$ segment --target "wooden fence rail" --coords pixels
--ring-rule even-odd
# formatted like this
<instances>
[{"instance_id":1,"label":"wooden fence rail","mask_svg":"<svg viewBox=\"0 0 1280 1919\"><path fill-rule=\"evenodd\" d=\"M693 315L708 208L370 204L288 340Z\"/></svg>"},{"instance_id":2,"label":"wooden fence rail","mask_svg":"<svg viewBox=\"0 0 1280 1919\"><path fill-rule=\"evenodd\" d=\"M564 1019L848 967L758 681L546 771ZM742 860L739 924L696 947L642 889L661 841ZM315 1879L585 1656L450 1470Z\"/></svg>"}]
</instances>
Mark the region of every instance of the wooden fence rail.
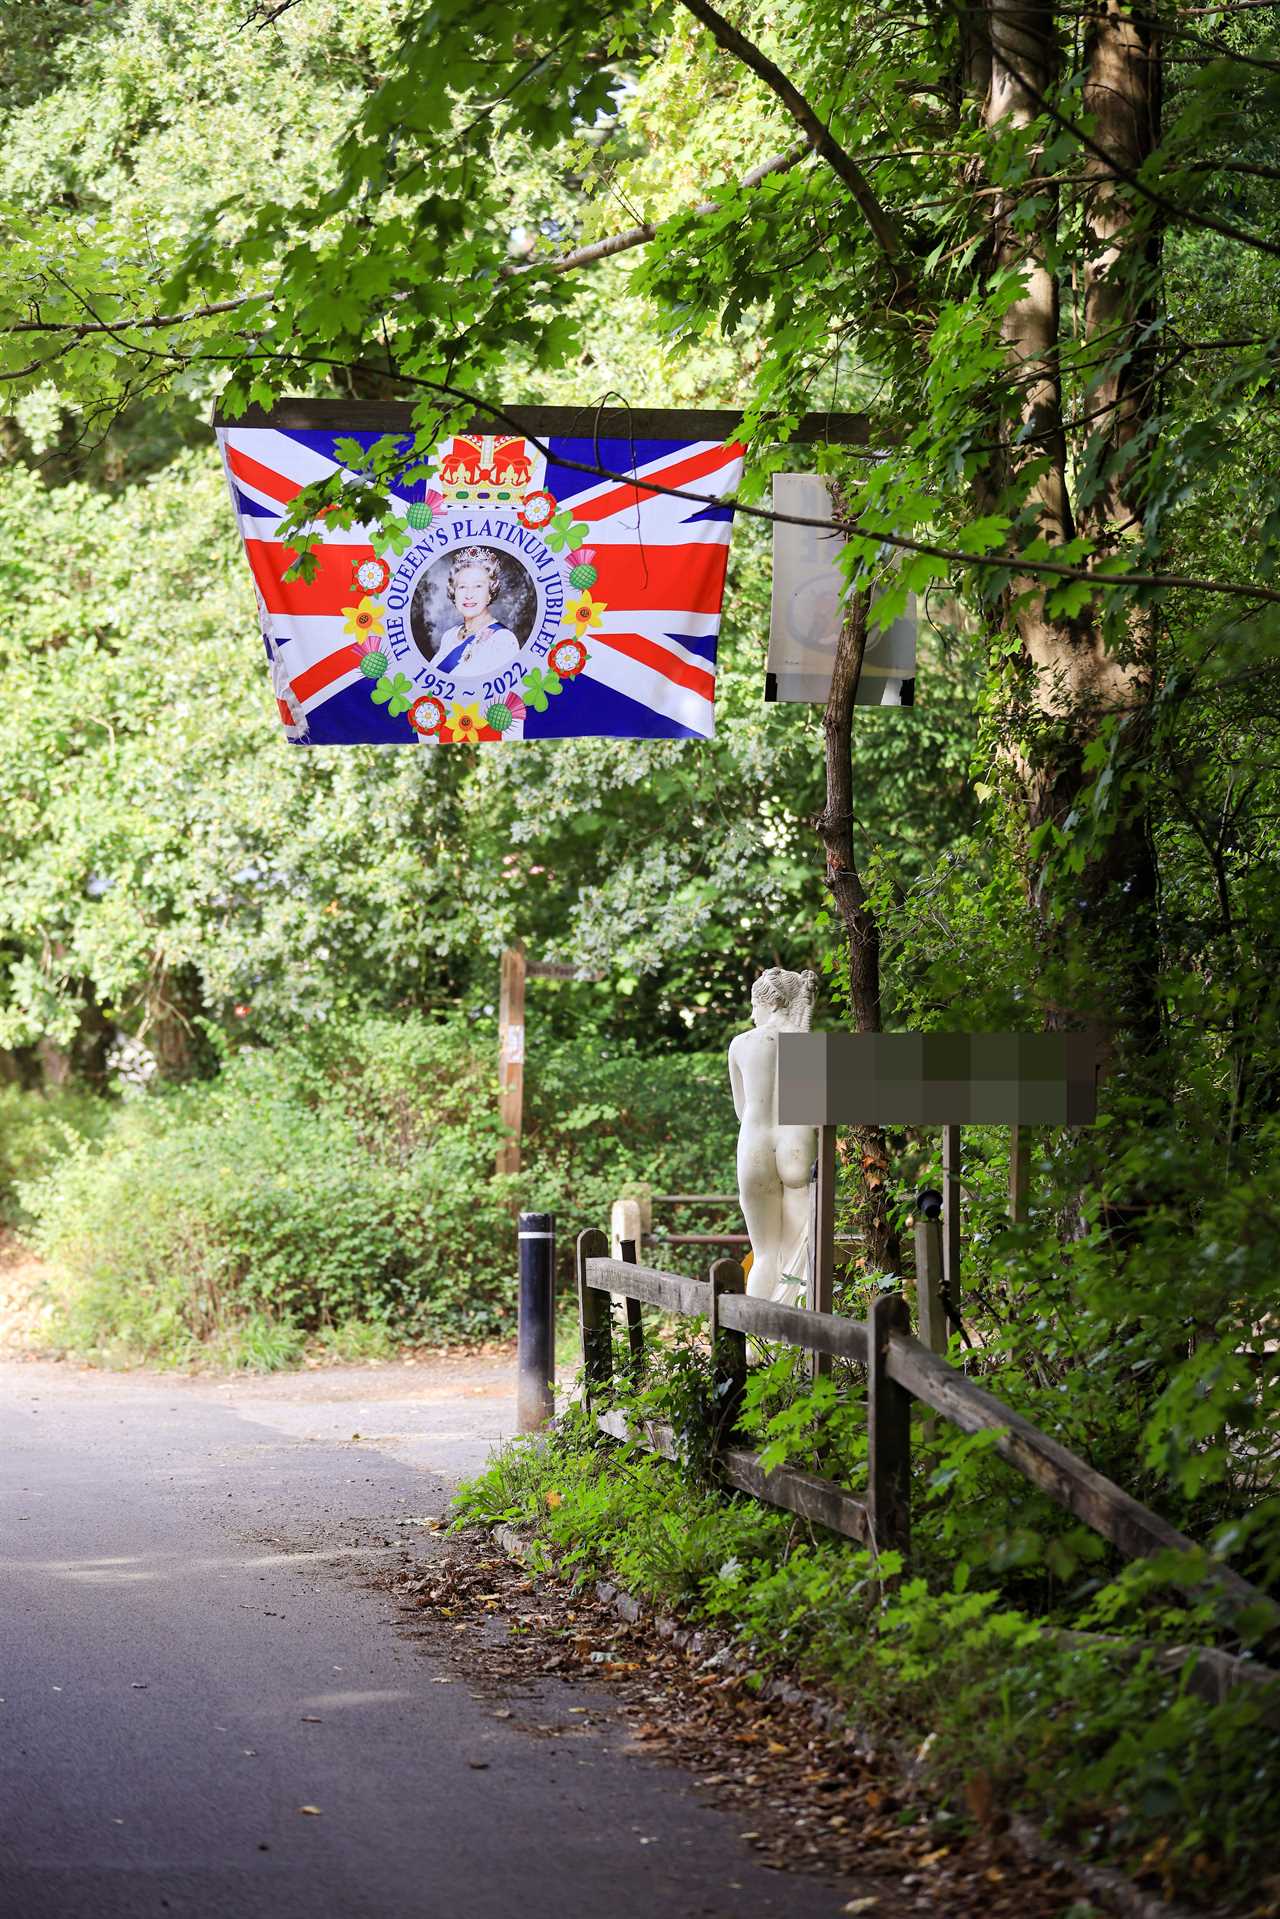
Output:
<instances>
[{"instance_id":1,"label":"wooden fence rail","mask_svg":"<svg viewBox=\"0 0 1280 1919\"><path fill-rule=\"evenodd\" d=\"M750 1248L750 1235L744 1231L676 1231L666 1226L654 1230L651 1210L656 1207L677 1208L691 1207L728 1209L740 1217L740 1197L735 1194L646 1194L642 1197L624 1195L615 1203L613 1234L615 1245L621 1238L635 1238L637 1248L685 1245L700 1245ZM849 1247L861 1244L861 1235L837 1236L834 1244ZM629 1209L622 1216L627 1222L624 1226L620 1219L620 1209Z\"/></svg>"},{"instance_id":2,"label":"wooden fence rail","mask_svg":"<svg viewBox=\"0 0 1280 1919\"><path fill-rule=\"evenodd\" d=\"M716 1468L725 1484L879 1549L909 1550L911 1405L914 1398L967 1432L993 1431L996 1452L1031 1483L1132 1558L1167 1550L1197 1551L1193 1542L1078 1457L928 1349L911 1334L907 1301L895 1293L875 1298L867 1322L783 1306L745 1295L741 1267L730 1258L716 1261L704 1282L609 1256L609 1239L594 1228L578 1235L577 1266L585 1389L589 1401L607 1391L612 1379L612 1296L648 1304L668 1313L709 1319L721 1417L715 1439ZM855 1496L837 1482L785 1466L766 1472L758 1455L734 1443L733 1432L745 1383L748 1335L862 1363L868 1375L868 1483L865 1496ZM629 1423L625 1414L612 1407L596 1414L600 1430L676 1459L672 1430L658 1422ZM1226 1567L1213 1564L1204 1578L1236 1604L1270 1608L1280 1626L1280 1611L1263 1592ZM633 1362L644 1351L638 1311L630 1319Z\"/></svg>"}]
</instances>

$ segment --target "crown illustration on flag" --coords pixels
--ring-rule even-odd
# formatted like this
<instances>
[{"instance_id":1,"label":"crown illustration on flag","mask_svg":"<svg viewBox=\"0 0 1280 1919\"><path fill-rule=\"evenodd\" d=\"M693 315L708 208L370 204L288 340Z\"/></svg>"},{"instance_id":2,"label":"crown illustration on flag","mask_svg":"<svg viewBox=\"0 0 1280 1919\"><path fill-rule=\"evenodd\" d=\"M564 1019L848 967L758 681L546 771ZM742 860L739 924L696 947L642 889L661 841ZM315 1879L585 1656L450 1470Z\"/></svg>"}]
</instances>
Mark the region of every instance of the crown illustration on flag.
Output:
<instances>
[{"instance_id":1,"label":"crown illustration on flag","mask_svg":"<svg viewBox=\"0 0 1280 1919\"><path fill-rule=\"evenodd\" d=\"M512 505L521 503L532 486L533 464L522 436L457 435L439 458L438 486L449 503L466 506Z\"/></svg>"}]
</instances>

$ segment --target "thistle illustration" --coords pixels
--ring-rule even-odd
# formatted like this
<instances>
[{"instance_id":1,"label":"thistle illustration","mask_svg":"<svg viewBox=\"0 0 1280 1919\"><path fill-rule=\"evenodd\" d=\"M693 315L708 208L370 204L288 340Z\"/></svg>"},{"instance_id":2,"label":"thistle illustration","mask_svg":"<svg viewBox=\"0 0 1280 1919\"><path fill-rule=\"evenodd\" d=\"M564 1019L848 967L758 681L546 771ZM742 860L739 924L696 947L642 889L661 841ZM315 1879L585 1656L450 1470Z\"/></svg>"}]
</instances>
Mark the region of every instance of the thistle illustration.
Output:
<instances>
[{"instance_id":1,"label":"thistle illustration","mask_svg":"<svg viewBox=\"0 0 1280 1919\"><path fill-rule=\"evenodd\" d=\"M569 578L571 586L577 589L588 589L594 585L599 577L597 568L592 564L595 549L587 547L578 547L566 555L570 567Z\"/></svg>"},{"instance_id":2,"label":"thistle illustration","mask_svg":"<svg viewBox=\"0 0 1280 1919\"><path fill-rule=\"evenodd\" d=\"M381 636L371 636L356 643L355 651L360 657L360 671L365 677L376 681L386 673L388 666L387 656L381 651Z\"/></svg>"}]
</instances>

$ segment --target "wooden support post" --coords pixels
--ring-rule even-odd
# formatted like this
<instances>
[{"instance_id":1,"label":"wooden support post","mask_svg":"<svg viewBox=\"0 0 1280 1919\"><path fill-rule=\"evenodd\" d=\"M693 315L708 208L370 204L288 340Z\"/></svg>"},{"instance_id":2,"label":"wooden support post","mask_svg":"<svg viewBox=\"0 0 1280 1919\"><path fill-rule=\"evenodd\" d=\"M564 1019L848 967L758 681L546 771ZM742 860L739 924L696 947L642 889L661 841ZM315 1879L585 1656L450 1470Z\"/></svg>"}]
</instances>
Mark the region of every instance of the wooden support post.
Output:
<instances>
[{"instance_id":1,"label":"wooden support post","mask_svg":"<svg viewBox=\"0 0 1280 1919\"><path fill-rule=\"evenodd\" d=\"M729 1441L736 1426L746 1385L747 1357L745 1333L723 1327L720 1322L719 1303L724 1294L745 1294L745 1280L741 1267L736 1261L726 1258L713 1262L709 1275L711 1308L710 1319L716 1411L716 1449Z\"/></svg>"},{"instance_id":2,"label":"wooden support post","mask_svg":"<svg viewBox=\"0 0 1280 1919\"><path fill-rule=\"evenodd\" d=\"M526 963L523 945L502 949L499 1017L500 1035L500 1091L499 1118L514 1136L503 1140L497 1152L496 1169L499 1174L519 1172L521 1164L521 1143L525 1041L525 989Z\"/></svg>"},{"instance_id":3,"label":"wooden support post","mask_svg":"<svg viewBox=\"0 0 1280 1919\"><path fill-rule=\"evenodd\" d=\"M817 1175L814 1208L816 1229L811 1240L811 1282L806 1303L811 1310L830 1314L833 1305L836 1148L836 1128L832 1124L818 1127ZM829 1355L813 1351L809 1357L809 1371L811 1379L830 1372L832 1363Z\"/></svg>"},{"instance_id":4,"label":"wooden support post","mask_svg":"<svg viewBox=\"0 0 1280 1919\"><path fill-rule=\"evenodd\" d=\"M910 1317L905 1299L899 1294L881 1294L872 1301L869 1313L868 1418L868 1511L874 1547L878 1550L894 1549L906 1555L910 1540L910 1394L888 1376L887 1364L888 1345L894 1332L910 1332Z\"/></svg>"},{"instance_id":5,"label":"wooden support post","mask_svg":"<svg viewBox=\"0 0 1280 1919\"><path fill-rule=\"evenodd\" d=\"M1016 1125L1010 1128L1009 1201L1009 1213L1012 1224L1024 1224L1027 1217L1029 1190L1029 1135L1027 1127Z\"/></svg>"},{"instance_id":6,"label":"wooden support post","mask_svg":"<svg viewBox=\"0 0 1280 1919\"><path fill-rule=\"evenodd\" d=\"M922 1342L931 1352L946 1353L948 1336L943 1293L943 1264L941 1220L917 1216L914 1234L919 1336Z\"/></svg>"},{"instance_id":7,"label":"wooden support post","mask_svg":"<svg viewBox=\"0 0 1280 1919\"><path fill-rule=\"evenodd\" d=\"M609 1256L609 1243L606 1235L597 1229L587 1229L577 1236L576 1263L585 1396L589 1405L594 1394L608 1387L612 1377L612 1337L610 1295L590 1285L587 1279L587 1260Z\"/></svg>"},{"instance_id":8,"label":"wooden support post","mask_svg":"<svg viewBox=\"0 0 1280 1919\"><path fill-rule=\"evenodd\" d=\"M625 1257L620 1250L624 1241L633 1241L638 1252L651 1228L651 1207L646 1206L639 1198L629 1196L614 1200L611 1208L610 1223L610 1236L613 1258Z\"/></svg>"},{"instance_id":9,"label":"wooden support post","mask_svg":"<svg viewBox=\"0 0 1280 1919\"><path fill-rule=\"evenodd\" d=\"M627 1332L633 1382L638 1382L643 1369L645 1342L641 1302L627 1296L624 1301ZM638 1260L638 1246L635 1240L627 1238L621 1240L617 1257L629 1264L636 1264Z\"/></svg>"},{"instance_id":10,"label":"wooden support post","mask_svg":"<svg viewBox=\"0 0 1280 1919\"><path fill-rule=\"evenodd\" d=\"M958 1317L961 1305L961 1130L957 1124L943 1127L943 1166L942 1273L944 1296Z\"/></svg>"}]
</instances>

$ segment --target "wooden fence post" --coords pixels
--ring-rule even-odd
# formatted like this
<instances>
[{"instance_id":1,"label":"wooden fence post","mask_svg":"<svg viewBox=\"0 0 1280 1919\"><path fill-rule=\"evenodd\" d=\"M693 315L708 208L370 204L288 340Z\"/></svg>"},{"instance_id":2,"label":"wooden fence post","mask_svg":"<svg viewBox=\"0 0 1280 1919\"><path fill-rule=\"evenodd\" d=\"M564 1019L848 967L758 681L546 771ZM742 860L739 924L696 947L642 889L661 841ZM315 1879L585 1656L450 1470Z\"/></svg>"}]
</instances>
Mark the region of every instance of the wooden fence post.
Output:
<instances>
[{"instance_id":1,"label":"wooden fence post","mask_svg":"<svg viewBox=\"0 0 1280 1919\"><path fill-rule=\"evenodd\" d=\"M897 1332L910 1332L910 1317L905 1299L899 1294L882 1294L872 1300L868 1317L868 1510L875 1550L894 1549L906 1555L910 1539L910 1394L888 1376L887 1359L890 1337Z\"/></svg>"},{"instance_id":2,"label":"wooden fence post","mask_svg":"<svg viewBox=\"0 0 1280 1919\"><path fill-rule=\"evenodd\" d=\"M609 1242L607 1236L597 1229L586 1229L578 1235L576 1246L576 1263L584 1378L584 1394L589 1406L594 1393L608 1386L612 1377L612 1337L610 1295L588 1284L586 1263L589 1259L609 1256Z\"/></svg>"},{"instance_id":3,"label":"wooden fence post","mask_svg":"<svg viewBox=\"0 0 1280 1919\"><path fill-rule=\"evenodd\" d=\"M610 1238L613 1258L623 1257L620 1251L621 1245L628 1239L634 1241L637 1253L643 1242L644 1234L650 1230L650 1221L645 1218L646 1210L638 1198L627 1196L615 1200L612 1205L610 1219Z\"/></svg>"},{"instance_id":4,"label":"wooden fence post","mask_svg":"<svg viewBox=\"0 0 1280 1919\"><path fill-rule=\"evenodd\" d=\"M945 1301L941 1223L929 1202L937 1203L937 1194L927 1191L919 1196L914 1232L914 1241L919 1337L931 1352L946 1353L948 1342Z\"/></svg>"},{"instance_id":5,"label":"wooden fence post","mask_svg":"<svg viewBox=\"0 0 1280 1919\"><path fill-rule=\"evenodd\" d=\"M742 1295L745 1291L745 1279L740 1265L732 1259L724 1258L714 1262L709 1273L710 1299L710 1334L712 1346L716 1408L716 1448L727 1440L736 1426L746 1385L747 1369L746 1337L743 1332L722 1327L719 1312L720 1298L727 1293Z\"/></svg>"},{"instance_id":6,"label":"wooden fence post","mask_svg":"<svg viewBox=\"0 0 1280 1919\"><path fill-rule=\"evenodd\" d=\"M627 1296L624 1301L626 1322L633 1383L638 1383L643 1369L645 1342L641 1305L639 1301ZM626 1263L635 1265L638 1261L638 1241L628 1238L619 1240L619 1247L616 1256Z\"/></svg>"}]
</instances>

